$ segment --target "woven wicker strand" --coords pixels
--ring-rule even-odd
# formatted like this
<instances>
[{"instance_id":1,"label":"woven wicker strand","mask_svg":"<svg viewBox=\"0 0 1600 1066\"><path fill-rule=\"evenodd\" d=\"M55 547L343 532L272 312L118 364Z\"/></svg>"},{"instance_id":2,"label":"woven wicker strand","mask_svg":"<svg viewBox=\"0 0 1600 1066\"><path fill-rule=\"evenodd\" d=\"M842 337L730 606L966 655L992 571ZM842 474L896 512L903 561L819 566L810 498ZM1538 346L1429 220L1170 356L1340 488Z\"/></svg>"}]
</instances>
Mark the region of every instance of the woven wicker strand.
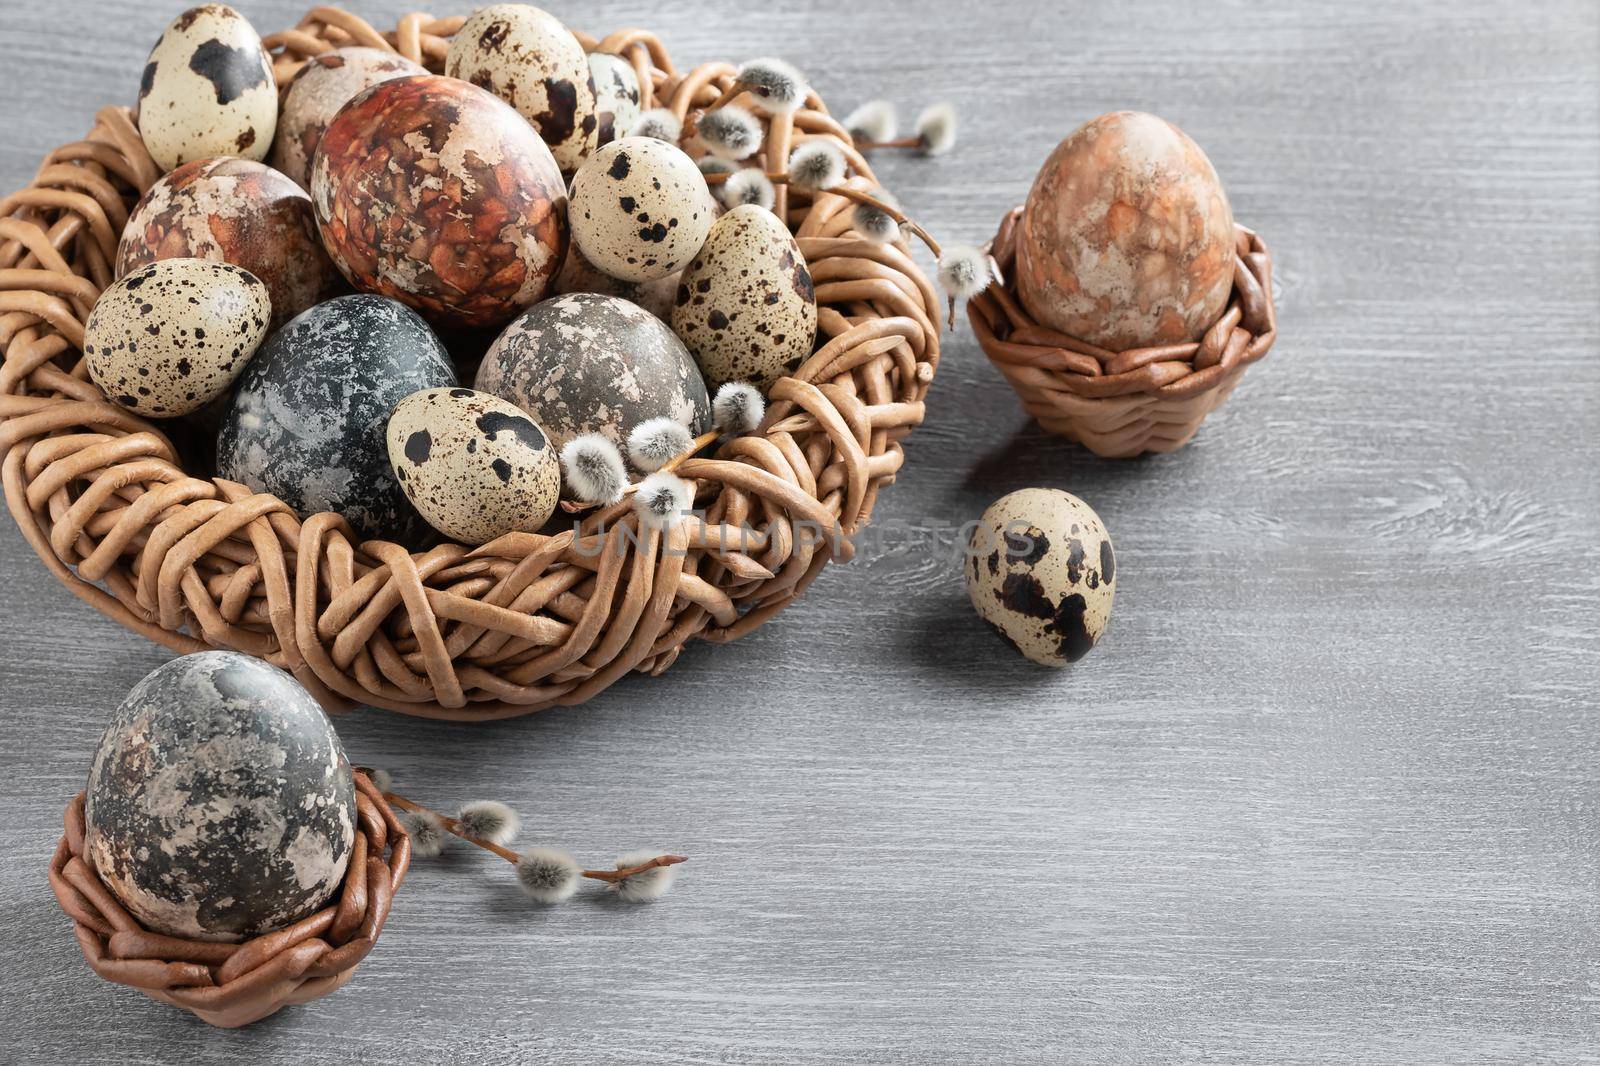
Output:
<instances>
[{"instance_id":1,"label":"woven wicker strand","mask_svg":"<svg viewBox=\"0 0 1600 1066\"><path fill-rule=\"evenodd\" d=\"M1190 441L1204 419L1230 395L1248 366L1265 356L1275 340L1276 317L1272 294L1270 253L1255 232L1236 226L1237 250L1232 299L1223 314L1198 342L1111 352L1038 325L1022 307L1013 283L1017 224L1022 210L1019 206L1007 214L990 248L999 281L968 303L969 317L983 350L1010 382L1029 414L1048 430L1079 443L1102 457L1119 458L1177 450Z\"/></svg>"},{"instance_id":2,"label":"woven wicker strand","mask_svg":"<svg viewBox=\"0 0 1600 1066\"><path fill-rule=\"evenodd\" d=\"M60 907L73 920L76 936L87 963L104 979L136 988L151 998L183 1008L216 1027L238 1027L266 1017L286 1005L309 1002L342 987L375 944L409 866L410 841L378 789L360 772L355 774L359 823L346 877L337 899L316 913L283 929L237 944L190 940L149 932L121 906L99 878L84 851L84 794L77 795L66 809L65 832L50 863L49 880Z\"/></svg>"},{"instance_id":3,"label":"woven wicker strand","mask_svg":"<svg viewBox=\"0 0 1600 1066\"><path fill-rule=\"evenodd\" d=\"M445 544L415 555L388 542L364 542L335 514L299 519L283 502L228 481L188 476L161 428L109 403L89 379L79 353L85 320L98 292L111 281L116 244L132 204L158 177L127 108L102 109L88 138L50 153L31 186L0 201L0 465L7 505L30 544L63 585L106 615L178 652L232 647L290 670L331 711L367 704L440 719L487 720L585 701L632 670L660 674L690 638L730 641L765 623L801 593L830 560L850 557L850 542L902 464L901 440L923 419L923 402L938 363L940 299L902 243L877 246L853 233L848 198L779 188L776 209L788 222L813 273L825 345L792 376L773 387L763 429L680 465L705 513L663 534L641 530L628 507L611 509L558 536L514 534L475 549ZM336 8L316 8L293 29L264 38L281 85L310 57L346 43L392 48L437 72L460 20L409 14L387 35ZM734 81L734 67L717 62L680 74L653 34L626 29L584 45L623 55L640 74L646 102L688 117L716 100ZM794 145L822 136L837 142L853 165L852 188L868 189L877 179L815 94L797 114L768 118L764 165L782 170Z\"/></svg>"}]
</instances>

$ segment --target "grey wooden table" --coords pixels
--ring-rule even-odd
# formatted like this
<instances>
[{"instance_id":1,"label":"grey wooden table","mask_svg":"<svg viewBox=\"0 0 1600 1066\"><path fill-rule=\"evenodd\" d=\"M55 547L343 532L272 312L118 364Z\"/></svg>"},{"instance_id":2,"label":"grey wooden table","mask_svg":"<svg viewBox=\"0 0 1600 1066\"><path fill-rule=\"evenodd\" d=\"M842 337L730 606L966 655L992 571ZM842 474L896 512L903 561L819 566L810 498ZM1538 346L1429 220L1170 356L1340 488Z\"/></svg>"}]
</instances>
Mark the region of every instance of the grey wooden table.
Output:
<instances>
[{"instance_id":1,"label":"grey wooden table","mask_svg":"<svg viewBox=\"0 0 1600 1066\"><path fill-rule=\"evenodd\" d=\"M0 733L7 817L0 822L1 1060L34 1062L544 1062L1595 1061L1600 1020L1600 718L1600 476L1600 12L1591 0L1535 6L1494 2L1257 4L895 3L558 2L551 9L588 30L650 25L684 62L779 52L806 69L836 108L886 94L908 111L950 95L966 117L963 148L947 160L887 162L883 176L938 234L983 240L1056 140L1086 118L1117 106L1153 110L1184 126L1216 162L1240 219L1263 233L1279 259L1281 342L1186 452L1142 462L1102 462L1040 433L964 330L953 336L906 471L877 511L885 526L947 528L1022 485L1063 486L1092 502L1116 537L1118 607L1103 646L1070 673L1031 669L991 638L967 607L953 550L933 536L879 536L859 562L830 572L782 619L733 647L692 647L666 678L624 682L587 707L468 730L367 711L338 721L352 757L385 766L425 801L497 796L523 808L533 836L599 861L619 847L663 845L694 856L673 897L636 909L583 898L545 912L527 907L498 863L463 854L416 865L379 948L338 995L238 1032L220 1032L91 975L45 885L45 863L109 709L166 653L93 614L56 585L7 521L0 530ZM5 0L0 7L0 187L24 184L45 150L86 130L96 106L133 96L143 55L179 3ZM240 6L263 31L293 24L301 0L246 0ZM358 10L377 22L406 10L401 0L366 0Z\"/></svg>"}]
</instances>

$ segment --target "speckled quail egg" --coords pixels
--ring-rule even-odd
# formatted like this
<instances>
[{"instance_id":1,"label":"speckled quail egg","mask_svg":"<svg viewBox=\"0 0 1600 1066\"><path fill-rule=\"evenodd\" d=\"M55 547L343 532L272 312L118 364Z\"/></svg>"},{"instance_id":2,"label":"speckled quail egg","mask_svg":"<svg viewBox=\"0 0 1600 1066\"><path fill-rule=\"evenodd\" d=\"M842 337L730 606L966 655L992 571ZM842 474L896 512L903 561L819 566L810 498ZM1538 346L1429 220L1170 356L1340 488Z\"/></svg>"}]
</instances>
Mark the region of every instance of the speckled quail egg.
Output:
<instances>
[{"instance_id":1,"label":"speckled quail egg","mask_svg":"<svg viewBox=\"0 0 1600 1066\"><path fill-rule=\"evenodd\" d=\"M86 786L84 852L100 879L146 928L166 935L208 941L239 941L288 926L327 905L342 884L354 847L358 815L352 771L339 739L322 708L290 675L260 660L232 651L209 651L169 661L138 682L115 713L95 751Z\"/></svg>"},{"instance_id":2,"label":"speckled quail egg","mask_svg":"<svg viewBox=\"0 0 1600 1066\"><path fill-rule=\"evenodd\" d=\"M691 355L661 319L618 297L577 292L536 305L510 324L489 349L479 369L475 387L508 400L531 415L558 449L581 434L600 433L622 448L632 427L652 418L669 417L699 434L710 424L710 399Z\"/></svg>"},{"instance_id":3,"label":"speckled quail egg","mask_svg":"<svg viewBox=\"0 0 1600 1066\"><path fill-rule=\"evenodd\" d=\"M390 79L364 90L340 110L323 135L312 166L311 195L322 239L339 268L354 287L402 301L440 325L465 328L498 327L545 295L567 249L564 183L547 146L508 104L482 89L454 78L424 75Z\"/></svg>"},{"instance_id":4,"label":"speckled quail egg","mask_svg":"<svg viewBox=\"0 0 1600 1066\"><path fill-rule=\"evenodd\" d=\"M289 82L284 94L269 163L303 188L309 189L312 158L326 128L340 109L355 96L372 85L398 77L425 74L425 69L397 53L364 46L346 46L312 57Z\"/></svg>"},{"instance_id":5,"label":"speckled quail egg","mask_svg":"<svg viewBox=\"0 0 1600 1066\"><path fill-rule=\"evenodd\" d=\"M818 318L812 277L792 235L771 211L754 205L740 205L716 220L702 249L682 272L670 320L673 330L694 355L710 387L730 381L749 381L765 389L779 378L794 371L812 353Z\"/></svg>"},{"instance_id":6,"label":"speckled quail egg","mask_svg":"<svg viewBox=\"0 0 1600 1066\"><path fill-rule=\"evenodd\" d=\"M218 435L217 460L220 476L275 495L303 517L326 510L339 513L363 536L409 541L423 531L422 522L395 481L388 461L386 423L395 406L414 391L457 384L454 368L444 347L417 314L397 302L373 295L361 294L332 299L302 314L270 336L241 376Z\"/></svg>"},{"instance_id":7,"label":"speckled quail egg","mask_svg":"<svg viewBox=\"0 0 1600 1066\"><path fill-rule=\"evenodd\" d=\"M194 412L225 392L246 366L268 330L271 301L264 283L234 265L181 257L148 264L116 281L101 294L86 323L83 348L90 376L112 401L149 417L170 417Z\"/></svg>"},{"instance_id":8,"label":"speckled quail egg","mask_svg":"<svg viewBox=\"0 0 1600 1066\"><path fill-rule=\"evenodd\" d=\"M118 249L116 268L120 276L150 262L174 257L195 257L231 263L249 271L266 284L273 304L273 327L280 325L335 292L341 281L317 234L309 196L285 176L259 162L225 157L187 162L156 182L136 205L124 229Z\"/></svg>"},{"instance_id":9,"label":"speckled quail egg","mask_svg":"<svg viewBox=\"0 0 1600 1066\"><path fill-rule=\"evenodd\" d=\"M564 172L574 171L595 148L598 126L594 84L583 48L570 31L554 16L526 4L497 4L482 8L468 18L451 40L445 62L446 75L471 82L508 102L537 130Z\"/></svg>"},{"instance_id":10,"label":"speckled quail egg","mask_svg":"<svg viewBox=\"0 0 1600 1066\"><path fill-rule=\"evenodd\" d=\"M628 136L641 111L642 94L637 72L631 63L620 56L608 53L592 52L587 57L595 89L598 122L597 145L604 145Z\"/></svg>"},{"instance_id":11,"label":"speckled quail egg","mask_svg":"<svg viewBox=\"0 0 1600 1066\"><path fill-rule=\"evenodd\" d=\"M207 4L189 9L172 21L149 54L139 92L138 127L148 152L164 171L187 161L225 155L254 160L264 159L273 141L278 113L278 94L269 60L255 29L237 12L223 4Z\"/></svg>"},{"instance_id":12,"label":"speckled quail egg","mask_svg":"<svg viewBox=\"0 0 1600 1066\"><path fill-rule=\"evenodd\" d=\"M557 295L581 292L589 292L615 296L636 304L664 321L669 318L677 291L680 274L672 274L662 278L644 282L628 282L613 277L595 268L575 248L570 251L552 287L553 293Z\"/></svg>"},{"instance_id":13,"label":"speckled quail egg","mask_svg":"<svg viewBox=\"0 0 1600 1066\"><path fill-rule=\"evenodd\" d=\"M465 388L436 388L415 393L399 402L387 425L388 454L396 477L409 500L432 526L454 541L479 545L514 531L536 532L546 523L560 499L560 458L544 433L524 411L495 396Z\"/></svg>"},{"instance_id":14,"label":"speckled quail egg","mask_svg":"<svg viewBox=\"0 0 1600 1066\"><path fill-rule=\"evenodd\" d=\"M689 156L676 146L654 138L627 137L598 149L573 178L569 218L574 244L592 265L619 279L638 282L658 279L681 270L702 246L718 211L703 174Z\"/></svg>"},{"instance_id":15,"label":"speckled quail egg","mask_svg":"<svg viewBox=\"0 0 1600 1066\"><path fill-rule=\"evenodd\" d=\"M1012 492L989 507L970 537L967 565L967 587L975 609L1007 643L1033 662L1058 668L1078 661L1093 648L1109 620L1114 596L1116 568L1111 538L1095 512L1079 498L1056 489L1032 488Z\"/></svg>"}]
</instances>

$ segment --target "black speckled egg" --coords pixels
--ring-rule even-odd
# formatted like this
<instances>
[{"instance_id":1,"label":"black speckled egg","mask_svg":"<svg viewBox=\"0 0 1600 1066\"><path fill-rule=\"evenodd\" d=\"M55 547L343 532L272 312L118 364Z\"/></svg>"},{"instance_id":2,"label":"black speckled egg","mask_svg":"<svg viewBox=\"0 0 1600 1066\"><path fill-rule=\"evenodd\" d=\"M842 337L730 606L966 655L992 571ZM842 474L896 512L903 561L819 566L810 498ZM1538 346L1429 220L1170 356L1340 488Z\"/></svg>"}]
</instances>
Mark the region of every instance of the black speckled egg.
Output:
<instances>
[{"instance_id":1,"label":"black speckled egg","mask_svg":"<svg viewBox=\"0 0 1600 1066\"><path fill-rule=\"evenodd\" d=\"M135 686L112 719L95 752L86 788L85 853L101 880L146 928L173 936L210 941L238 941L287 926L326 905L342 883L353 847L357 815L352 772L337 734L316 701L289 675L248 655L216 651L190 655L166 663Z\"/></svg>"},{"instance_id":2,"label":"black speckled egg","mask_svg":"<svg viewBox=\"0 0 1600 1066\"><path fill-rule=\"evenodd\" d=\"M139 89L138 123L141 137L155 162L166 172L187 161L216 156L232 156L259 161L266 156L274 136L278 113L278 94L270 60L257 33L238 12L223 4L211 3L191 8L172 21L149 54Z\"/></svg>"},{"instance_id":3,"label":"black speckled egg","mask_svg":"<svg viewBox=\"0 0 1600 1066\"><path fill-rule=\"evenodd\" d=\"M513 531L537 532L551 516L560 498L560 462L546 435L521 409L495 396L465 388L437 388L413 394L401 402L390 417L387 430L388 453L397 480L418 511L440 532L461 543L482 544Z\"/></svg>"},{"instance_id":4,"label":"black speckled egg","mask_svg":"<svg viewBox=\"0 0 1600 1066\"><path fill-rule=\"evenodd\" d=\"M637 74L632 64L621 56L593 51L587 58L594 83L598 121L597 143L601 146L627 136L641 113L641 89Z\"/></svg>"},{"instance_id":5,"label":"black speckled egg","mask_svg":"<svg viewBox=\"0 0 1600 1066\"><path fill-rule=\"evenodd\" d=\"M670 322L674 331L694 355L708 383L714 387L730 381L749 381L766 390L780 378L795 371L813 351L818 315L812 278L794 237L772 212L755 205L739 205L720 218L712 227L706 243L682 273Z\"/></svg>"},{"instance_id":6,"label":"black speckled egg","mask_svg":"<svg viewBox=\"0 0 1600 1066\"><path fill-rule=\"evenodd\" d=\"M85 326L83 349L90 376L112 401L149 417L172 417L196 411L223 394L243 370L267 332L272 307L265 284L249 272L231 264L189 258L159 260L138 269L107 287L95 304Z\"/></svg>"},{"instance_id":7,"label":"black speckled egg","mask_svg":"<svg viewBox=\"0 0 1600 1066\"><path fill-rule=\"evenodd\" d=\"M539 303L514 320L490 347L477 373L476 388L507 400L531 414L558 449L575 436L598 432L622 447L633 426L655 417L669 417L699 433L710 424L710 402L702 376L686 348L660 319L622 298L592 293L573 293Z\"/></svg>"},{"instance_id":8,"label":"black speckled egg","mask_svg":"<svg viewBox=\"0 0 1600 1066\"><path fill-rule=\"evenodd\" d=\"M334 299L303 313L267 339L242 376L218 437L218 466L221 476L279 497L304 517L324 510L340 513L364 536L410 541L424 530L423 523L392 476L387 455L386 424L393 407L414 391L456 385L455 373L445 349L417 314L391 299L363 294Z\"/></svg>"},{"instance_id":9,"label":"black speckled egg","mask_svg":"<svg viewBox=\"0 0 1600 1066\"><path fill-rule=\"evenodd\" d=\"M574 171L595 147L598 127L594 82L581 43L556 17L528 4L508 3L485 6L469 17L451 39L445 60L445 74L490 91L513 106L541 136L563 171Z\"/></svg>"},{"instance_id":10,"label":"black speckled egg","mask_svg":"<svg viewBox=\"0 0 1600 1066\"><path fill-rule=\"evenodd\" d=\"M568 216L573 244L593 266L618 279L637 283L658 279L682 270L701 248L717 214L716 203L697 164L676 145L648 137L624 137L597 150L578 171L572 182Z\"/></svg>"},{"instance_id":11,"label":"black speckled egg","mask_svg":"<svg viewBox=\"0 0 1600 1066\"><path fill-rule=\"evenodd\" d=\"M1012 492L989 507L972 530L966 565L967 588L975 609L1005 642L1034 663L1060 668L1079 660L1095 646L1109 619L1115 594L1116 562L1111 538L1096 513L1079 498L1057 489L1029 488Z\"/></svg>"}]
</instances>

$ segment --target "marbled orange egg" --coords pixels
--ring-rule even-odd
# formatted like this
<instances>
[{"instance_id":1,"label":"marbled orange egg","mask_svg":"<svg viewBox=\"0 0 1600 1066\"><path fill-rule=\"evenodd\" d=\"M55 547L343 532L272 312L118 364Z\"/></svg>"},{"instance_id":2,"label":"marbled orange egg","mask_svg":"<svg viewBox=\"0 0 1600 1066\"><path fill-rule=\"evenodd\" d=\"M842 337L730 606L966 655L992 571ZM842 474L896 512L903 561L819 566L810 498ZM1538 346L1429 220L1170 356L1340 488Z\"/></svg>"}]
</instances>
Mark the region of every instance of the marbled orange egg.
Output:
<instances>
[{"instance_id":1,"label":"marbled orange egg","mask_svg":"<svg viewBox=\"0 0 1600 1066\"><path fill-rule=\"evenodd\" d=\"M154 261L178 258L198 258L237 265L260 279L269 289L274 329L338 290L340 280L319 239L310 200L301 188L277 171L261 163L232 157L192 160L175 168L152 186L131 212L119 245L115 273L120 278Z\"/></svg>"},{"instance_id":2,"label":"marbled orange egg","mask_svg":"<svg viewBox=\"0 0 1600 1066\"><path fill-rule=\"evenodd\" d=\"M1217 174L1203 151L1181 131L1156 115L1120 110L1089 121L1058 145L1037 176L1021 217L1015 270L1022 304L1040 324L1111 350L1198 340L1225 309L1231 292L1235 258L1233 215Z\"/></svg>"},{"instance_id":3,"label":"marbled orange egg","mask_svg":"<svg viewBox=\"0 0 1600 1066\"><path fill-rule=\"evenodd\" d=\"M551 152L530 125L507 104L481 88L453 78L423 75L386 80L360 93L341 110L324 133L312 164L311 197L324 243L341 271L355 287L406 303L436 324L459 327L499 326L542 297L561 266L567 245L564 183Z\"/></svg>"}]
</instances>

